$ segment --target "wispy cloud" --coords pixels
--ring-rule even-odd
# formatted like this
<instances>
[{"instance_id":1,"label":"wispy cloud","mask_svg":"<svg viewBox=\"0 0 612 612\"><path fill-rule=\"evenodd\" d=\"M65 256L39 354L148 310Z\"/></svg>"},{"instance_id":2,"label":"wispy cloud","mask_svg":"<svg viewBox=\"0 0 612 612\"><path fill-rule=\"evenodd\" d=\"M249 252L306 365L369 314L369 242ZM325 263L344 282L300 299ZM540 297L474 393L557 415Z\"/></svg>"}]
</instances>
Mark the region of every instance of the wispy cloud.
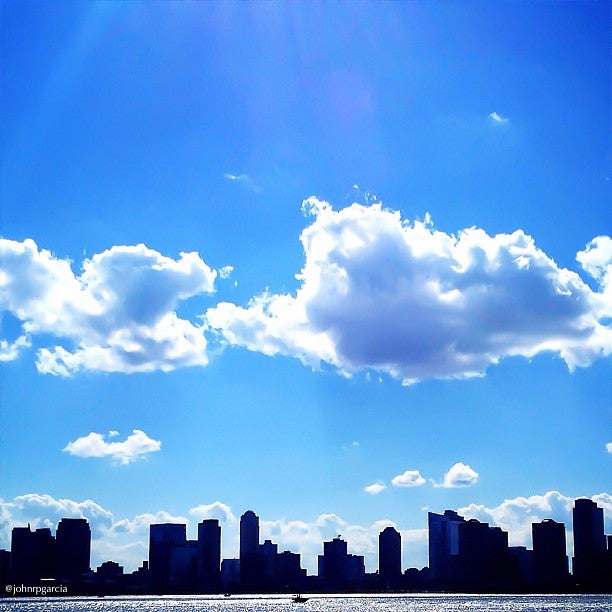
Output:
<instances>
[{"instance_id":1,"label":"wispy cloud","mask_svg":"<svg viewBox=\"0 0 612 612\"><path fill-rule=\"evenodd\" d=\"M612 454L612 442L610 442L606 444L606 448L607 452L608 453Z\"/></svg>"},{"instance_id":2,"label":"wispy cloud","mask_svg":"<svg viewBox=\"0 0 612 612\"><path fill-rule=\"evenodd\" d=\"M226 179L233 182L241 183L256 193L260 193L262 190L260 186L256 184L252 178L248 174L242 173L240 174L226 173L222 176Z\"/></svg>"},{"instance_id":3,"label":"wispy cloud","mask_svg":"<svg viewBox=\"0 0 612 612\"><path fill-rule=\"evenodd\" d=\"M387 487L385 484L377 482L367 486L363 489L365 492L370 494L375 495L386 489Z\"/></svg>"},{"instance_id":4,"label":"wispy cloud","mask_svg":"<svg viewBox=\"0 0 612 612\"><path fill-rule=\"evenodd\" d=\"M412 487L424 485L426 481L421 475L419 470L406 470L404 473L396 476L391 481L394 486L399 487Z\"/></svg>"},{"instance_id":5,"label":"wispy cloud","mask_svg":"<svg viewBox=\"0 0 612 612\"><path fill-rule=\"evenodd\" d=\"M93 432L68 443L63 451L81 458L102 457L110 457L120 464L128 464L149 454L161 450L161 441L152 439L141 430L136 429L123 441L108 442L102 434ZM107 437L114 437L117 432L112 430Z\"/></svg>"},{"instance_id":6,"label":"wispy cloud","mask_svg":"<svg viewBox=\"0 0 612 612\"><path fill-rule=\"evenodd\" d=\"M440 488L460 488L472 486L477 483L479 476L477 472L468 465L461 462L456 462L445 475L442 483L437 483L432 481L435 487Z\"/></svg>"},{"instance_id":7,"label":"wispy cloud","mask_svg":"<svg viewBox=\"0 0 612 612\"><path fill-rule=\"evenodd\" d=\"M489 119L498 124L505 124L509 122L509 118L508 117L504 117L496 112L493 112L489 114Z\"/></svg>"}]
</instances>

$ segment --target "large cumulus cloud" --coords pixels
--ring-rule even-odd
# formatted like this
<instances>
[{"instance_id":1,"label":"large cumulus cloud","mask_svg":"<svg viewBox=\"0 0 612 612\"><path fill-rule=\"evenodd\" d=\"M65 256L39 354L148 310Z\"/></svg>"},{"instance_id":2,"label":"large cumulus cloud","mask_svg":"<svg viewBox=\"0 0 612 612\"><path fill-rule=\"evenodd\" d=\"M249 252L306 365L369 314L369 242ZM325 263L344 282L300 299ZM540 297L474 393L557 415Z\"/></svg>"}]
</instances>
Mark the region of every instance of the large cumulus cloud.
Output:
<instances>
[{"instance_id":1,"label":"large cumulus cloud","mask_svg":"<svg viewBox=\"0 0 612 612\"><path fill-rule=\"evenodd\" d=\"M8 311L21 321L23 333L13 342L5 341L1 348L5 359L15 358L19 350L29 345L32 337L39 334L51 334L58 344L39 348L37 355L37 366L40 372L64 375L83 369L111 372L134 372L160 369L166 371L185 365L203 365L207 364L206 341L202 327L178 316L174 310L180 301L203 292L212 292L217 274L195 253L181 253L178 259L169 258L141 244L134 246L115 246L84 261L79 276L73 272L70 262L58 258L29 239L21 242L0 238L0 311Z\"/></svg>"},{"instance_id":2,"label":"large cumulus cloud","mask_svg":"<svg viewBox=\"0 0 612 612\"><path fill-rule=\"evenodd\" d=\"M315 368L325 361L346 374L369 368L390 374L408 384L427 378L482 376L488 367L506 356L532 357L544 351L561 356L570 369L591 364L596 358L612 353L612 330L604 322L612 312L609 289L610 238L598 236L577 258L602 291L595 291L575 272L558 267L522 230L491 236L479 228L464 229L455 236L436 230L429 219L407 223L398 212L384 209L380 204L369 206L355 204L335 212L329 204L312 197L304 202L303 211L314 216L314 222L300 234L306 261L298 276L301 284L294 295L265 293L252 299L246 307L224 302L206 311L206 321L228 343L270 355L281 354L296 357Z\"/></svg>"}]
</instances>

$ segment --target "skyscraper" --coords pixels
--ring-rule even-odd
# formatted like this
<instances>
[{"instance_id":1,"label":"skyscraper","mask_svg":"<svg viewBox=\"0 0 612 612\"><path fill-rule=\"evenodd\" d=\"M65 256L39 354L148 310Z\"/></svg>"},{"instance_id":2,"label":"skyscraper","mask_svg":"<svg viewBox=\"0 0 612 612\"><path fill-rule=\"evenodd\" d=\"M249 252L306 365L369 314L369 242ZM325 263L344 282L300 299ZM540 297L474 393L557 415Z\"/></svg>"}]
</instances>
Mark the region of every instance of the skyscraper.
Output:
<instances>
[{"instance_id":1,"label":"skyscraper","mask_svg":"<svg viewBox=\"0 0 612 612\"><path fill-rule=\"evenodd\" d=\"M428 512L429 559L429 565L431 580L437 586L443 588L447 586L450 578L451 566L451 556L459 553L459 545L458 526L466 520L452 510L446 510L443 515Z\"/></svg>"},{"instance_id":2,"label":"skyscraper","mask_svg":"<svg viewBox=\"0 0 612 612\"><path fill-rule=\"evenodd\" d=\"M603 509L597 506L595 502L589 499L576 499L573 511L573 533L574 543L573 576L580 588L592 589L601 584L605 584L606 574L606 541L604 532Z\"/></svg>"},{"instance_id":3,"label":"skyscraper","mask_svg":"<svg viewBox=\"0 0 612 612\"><path fill-rule=\"evenodd\" d=\"M384 588L394 588L398 586L401 578L401 535L397 530L390 526L382 531L379 535L379 576L381 584Z\"/></svg>"},{"instance_id":4,"label":"skyscraper","mask_svg":"<svg viewBox=\"0 0 612 612\"><path fill-rule=\"evenodd\" d=\"M240 521L240 564L241 586L243 590L250 591L256 590L261 582L263 571L259 546L259 518L253 511L249 510L242 515Z\"/></svg>"},{"instance_id":5,"label":"skyscraper","mask_svg":"<svg viewBox=\"0 0 612 612\"><path fill-rule=\"evenodd\" d=\"M547 519L540 523L532 523L533 556L535 585L537 589L546 592L557 592L567 587L568 573L568 561L566 553L566 544L565 527L564 523L558 523L551 519Z\"/></svg>"},{"instance_id":6,"label":"skyscraper","mask_svg":"<svg viewBox=\"0 0 612 612\"><path fill-rule=\"evenodd\" d=\"M323 555L318 556L318 573L319 577L324 583L326 587L332 589L341 587L347 580L348 575L347 560L347 542L338 537L323 543Z\"/></svg>"},{"instance_id":7,"label":"skyscraper","mask_svg":"<svg viewBox=\"0 0 612 612\"><path fill-rule=\"evenodd\" d=\"M87 520L83 518L62 518L58 525L56 535L57 567L57 572L60 577L75 577L80 576L90 571L91 530Z\"/></svg>"},{"instance_id":8,"label":"skyscraper","mask_svg":"<svg viewBox=\"0 0 612 612\"><path fill-rule=\"evenodd\" d=\"M150 524L149 565L151 576L152 587L155 592L166 592L171 591L177 587L174 580L175 572L172 566L177 564L180 553L178 549L186 549L186 524L179 524L168 523L164 524Z\"/></svg>"},{"instance_id":9,"label":"skyscraper","mask_svg":"<svg viewBox=\"0 0 612 612\"><path fill-rule=\"evenodd\" d=\"M208 592L213 592L219 589L221 554L221 528L217 519L207 519L198 524L198 555L199 559L198 576L198 580L200 588Z\"/></svg>"},{"instance_id":10,"label":"skyscraper","mask_svg":"<svg viewBox=\"0 0 612 612\"><path fill-rule=\"evenodd\" d=\"M33 578L35 564L34 553L34 544L33 535L29 525L26 527L15 527L12 529L11 546L11 569L12 579L17 582L22 582L26 583Z\"/></svg>"}]
</instances>

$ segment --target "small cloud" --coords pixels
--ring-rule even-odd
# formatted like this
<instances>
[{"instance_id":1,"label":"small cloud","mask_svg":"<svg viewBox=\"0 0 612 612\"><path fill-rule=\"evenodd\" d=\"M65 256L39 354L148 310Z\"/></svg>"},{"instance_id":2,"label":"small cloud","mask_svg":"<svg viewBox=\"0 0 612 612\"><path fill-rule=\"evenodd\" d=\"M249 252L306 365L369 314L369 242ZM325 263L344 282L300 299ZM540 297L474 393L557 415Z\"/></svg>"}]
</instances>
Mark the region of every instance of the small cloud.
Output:
<instances>
[{"instance_id":1,"label":"small cloud","mask_svg":"<svg viewBox=\"0 0 612 612\"><path fill-rule=\"evenodd\" d=\"M412 487L424 485L426 481L421 475L419 470L407 470L402 474L395 476L392 480L392 485L399 487Z\"/></svg>"},{"instance_id":2,"label":"small cloud","mask_svg":"<svg viewBox=\"0 0 612 612\"><path fill-rule=\"evenodd\" d=\"M367 493L373 495L375 495L379 493L387 488L387 486L381 483L373 483L373 484L366 486L363 490Z\"/></svg>"},{"instance_id":3,"label":"small cloud","mask_svg":"<svg viewBox=\"0 0 612 612\"><path fill-rule=\"evenodd\" d=\"M302 214L306 217L316 217L320 214L325 211L331 211L332 207L328 202L319 199L315 196L310 196L302 201L301 209Z\"/></svg>"},{"instance_id":4,"label":"small cloud","mask_svg":"<svg viewBox=\"0 0 612 612\"><path fill-rule=\"evenodd\" d=\"M606 447L607 453L612 454L612 442L610 442L606 444Z\"/></svg>"},{"instance_id":5,"label":"small cloud","mask_svg":"<svg viewBox=\"0 0 612 612\"><path fill-rule=\"evenodd\" d=\"M108 437L115 437L120 435L120 433L116 430L110 430L108 433Z\"/></svg>"},{"instance_id":6,"label":"small cloud","mask_svg":"<svg viewBox=\"0 0 612 612\"><path fill-rule=\"evenodd\" d=\"M136 429L122 442L107 442L102 434L92 432L71 442L62 450L75 456L83 458L98 457L112 457L116 462L126 465L150 453L161 450L161 441L151 439L145 432ZM107 437L114 437L118 432L112 430Z\"/></svg>"},{"instance_id":7,"label":"small cloud","mask_svg":"<svg viewBox=\"0 0 612 612\"><path fill-rule=\"evenodd\" d=\"M229 278L229 277L233 271L234 267L230 265L226 265L219 269L218 272L221 279L225 279Z\"/></svg>"},{"instance_id":8,"label":"small cloud","mask_svg":"<svg viewBox=\"0 0 612 612\"><path fill-rule=\"evenodd\" d=\"M508 117L504 117L502 116L496 112L493 112L489 114L489 119L490 119L497 124L505 124L509 122L509 118Z\"/></svg>"},{"instance_id":9,"label":"small cloud","mask_svg":"<svg viewBox=\"0 0 612 612\"><path fill-rule=\"evenodd\" d=\"M358 441L354 440L352 442L345 444L342 447L343 450L348 450L352 448L357 448L361 445L360 444Z\"/></svg>"},{"instance_id":10,"label":"small cloud","mask_svg":"<svg viewBox=\"0 0 612 612\"><path fill-rule=\"evenodd\" d=\"M224 178L233 182L241 183L248 187L253 191L257 193L261 193L261 188L256 184L248 174L242 173L243 174L224 173Z\"/></svg>"},{"instance_id":11,"label":"small cloud","mask_svg":"<svg viewBox=\"0 0 612 612\"><path fill-rule=\"evenodd\" d=\"M473 486L477 483L479 474L468 465L461 462L456 462L445 475L442 483L440 484L434 482L434 487L441 488L457 488Z\"/></svg>"},{"instance_id":12,"label":"small cloud","mask_svg":"<svg viewBox=\"0 0 612 612\"><path fill-rule=\"evenodd\" d=\"M224 177L225 178L232 181L246 181L250 180L247 174L241 174L237 175L230 173L226 173L225 172Z\"/></svg>"},{"instance_id":13,"label":"small cloud","mask_svg":"<svg viewBox=\"0 0 612 612\"><path fill-rule=\"evenodd\" d=\"M231 507L219 501L216 501L211 504L204 505L200 505L189 510L189 514L193 516L200 521L206 519L216 519L223 523L236 523L236 518L231 509Z\"/></svg>"}]
</instances>

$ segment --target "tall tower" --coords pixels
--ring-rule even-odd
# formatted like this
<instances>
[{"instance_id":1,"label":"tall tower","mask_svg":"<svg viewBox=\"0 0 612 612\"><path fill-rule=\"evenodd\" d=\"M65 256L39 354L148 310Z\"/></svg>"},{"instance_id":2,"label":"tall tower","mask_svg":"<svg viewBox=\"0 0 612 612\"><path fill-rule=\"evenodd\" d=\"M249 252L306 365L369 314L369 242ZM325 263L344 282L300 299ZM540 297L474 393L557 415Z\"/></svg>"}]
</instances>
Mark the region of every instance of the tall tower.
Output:
<instances>
[{"instance_id":1,"label":"tall tower","mask_svg":"<svg viewBox=\"0 0 612 612\"><path fill-rule=\"evenodd\" d=\"M241 516L240 523L240 557L242 561L243 556L253 554L257 552L259 544L259 518L253 511L248 510Z\"/></svg>"},{"instance_id":2,"label":"tall tower","mask_svg":"<svg viewBox=\"0 0 612 612\"><path fill-rule=\"evenodd\" d=\"M389 588L393 588L398 586L401 578L401 535L397 530L390 526L382 531L379 535L379 576L382 587Z\"/></svg>"},{"instance_id":3,"label":"tall tower","mask_svg":"<svg viewBox=\"0 0 612 612\"><path fill-rule=\"evenodd\" d=\"M83 518L62 518L58 525L56 535L57 569L59 577L78 576L90 571L91 530L87 520Z\"/></svg>"},{"instance_id":4,"label":"tall tower","mask_svg":"<svg viewBox=\"0 0 612 612\"><path fill-rule=\"evenodd\" d=\"M198 524L198 555L199 559L198 576L200 586L204 591L213 592L217 591L219 587L221 555L221 528L217 519L207 519Z\"/></svg>"},{"instance_id":5,"label":"tall tower","mask_svg":"<svg viewBox=\"0 0 612 612\"><path fill-rule=\"evenodd\" d=\"M573 511L573 534L574 542L573 575L579 586L586 589L591 589L605 581L606 564L606 540L604 532L603 509L590 499L576 499Z\"/></svg>"},{"instance_id":6,"label":"tall tower","mask_svg":"<svg viewBox=\"0 0 612 612\"><path fill-rule=\"evenodd\" d=\"M240 566L241 586L244 591L256 591L261 583L263 575L263 570L259 546L259 518L253 511L249 510L242 515L240 521Z\"/></svg>"}]
</instances>

